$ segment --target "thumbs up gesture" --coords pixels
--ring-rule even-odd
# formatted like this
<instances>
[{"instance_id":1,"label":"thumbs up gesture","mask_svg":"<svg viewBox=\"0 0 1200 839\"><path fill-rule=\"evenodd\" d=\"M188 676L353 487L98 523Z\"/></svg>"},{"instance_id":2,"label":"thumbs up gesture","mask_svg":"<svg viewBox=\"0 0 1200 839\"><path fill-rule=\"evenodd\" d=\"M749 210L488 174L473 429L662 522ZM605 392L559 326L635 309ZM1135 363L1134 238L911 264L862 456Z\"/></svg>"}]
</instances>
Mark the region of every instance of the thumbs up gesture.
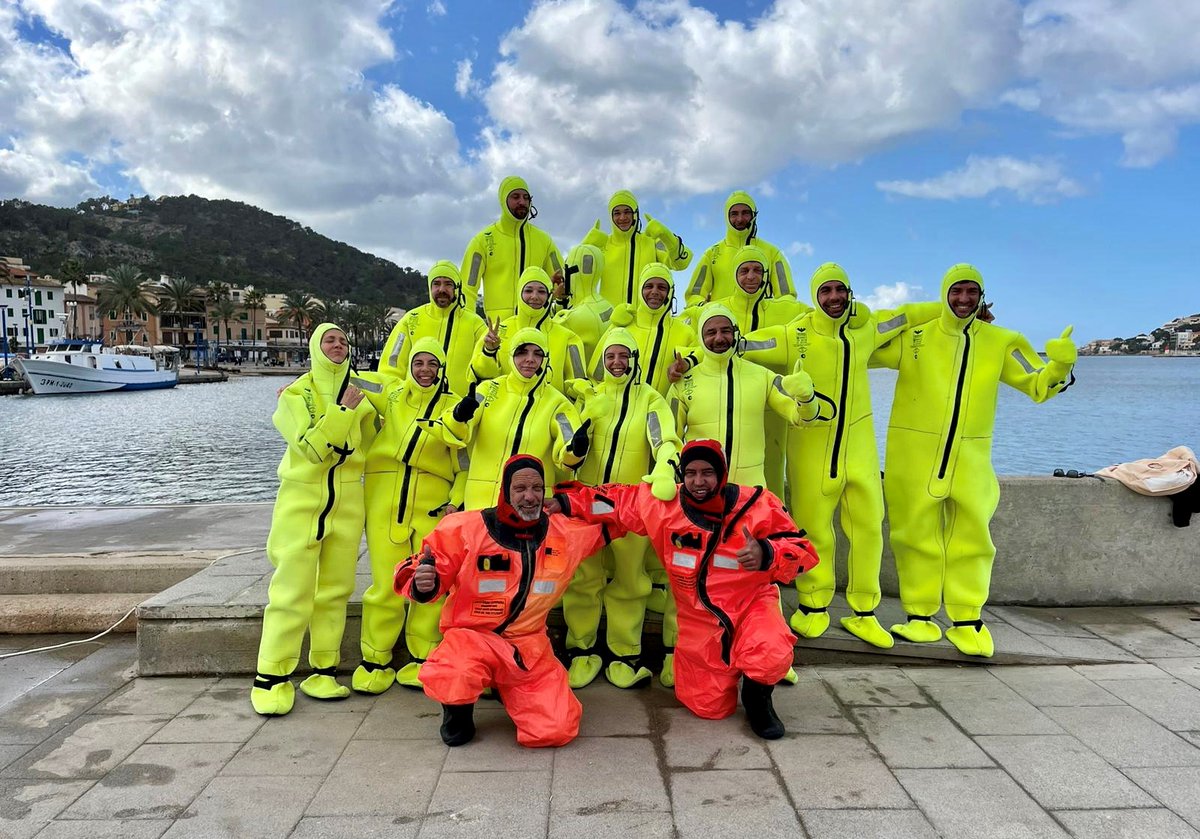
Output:
<instances>
[{"instance_id":1,"label":"thumbs up gesture","mask_svg":"<svg viewBox=\"0 0 1200 839\"><path fill-rule=\"evenodd\" d=\"M763 563L764 553L761 545L750 532L747 526L743 524L741 530L744 543L735 557L743 569L749 571L763 570Z\"/></svg>"},{"instance_id":2,"label":"thumbs up gesture","mask_svg":"<svg viewBox=\"0 0 1200 839\"><path fill-rule=\"evenodd\" d=\"M425 543L419 556L417 568L413 574L413 586L415 590L424 594L431 593L437 586L437 573L435 567L435 560L429 545Z\"/></svg>"},{"instance_id":3,"label":"thumbs up gesture","mask_svg":"<svg viewBox=\"0 0 1200 839\"><path fill-rule=\"evenodd\" d=\"M472 419L479 407L480 403L476 395L478 381L472 381L466 394L455 406L452 413L453 418L459 422L468 422Z\"/></svg>"},{"instance_id":4,"label":"thumbs up gesture","mask_svg":"<svg viewBox=\"0 0 1200 839\"><path fill-rule=\"evenodd\" d=\"M1073 331L1073 326L1067 326L1059 338L1049 340L1046 344L1046 354L1049 359L1060 364L1069 366L1075 364L1078 352L1077 347L1070 338Z\"/></svg>"},{"instance_id":5,"label":"thumbs up gesture","mask_svg":"<svg viewBox=\"0 0 1200 839\"><path fill-rule=\"evenodd\" d=\"M801 360L797 360L793 372L782 379L782 386L786 393L801 403L809 402L814 397L814 386L811 376L803 370L803 364Z\"/></svg>"},{"instance_id":6,"label":"thumbs up gesture","mask_svg":"<svg viewBox=\"0 0 1200 839\"><path fill-rule=\"evenodd\" d=\"M682 358L678 350L674 350L674 359L668 369L668 381L672 383L679 381L687 373L690 368L689 362Z\"/></svg>"}]
</instances>

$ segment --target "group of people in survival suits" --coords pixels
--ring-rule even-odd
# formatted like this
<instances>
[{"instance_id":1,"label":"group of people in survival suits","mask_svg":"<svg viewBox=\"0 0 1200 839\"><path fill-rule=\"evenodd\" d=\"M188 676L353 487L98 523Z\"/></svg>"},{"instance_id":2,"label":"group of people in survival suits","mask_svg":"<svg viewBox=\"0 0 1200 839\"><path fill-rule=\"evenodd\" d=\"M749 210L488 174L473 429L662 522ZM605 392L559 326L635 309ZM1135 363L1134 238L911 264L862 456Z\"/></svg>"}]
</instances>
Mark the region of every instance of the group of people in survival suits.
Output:
<instances>
[{"instance_id":1,"label":"group of people in survival suits","mask_svg":"<svg viewBox=\"0 0 1200 839\"><path fill-rule=\"evenodd\" d=\"M666 654L659 677L697 716L721 719L736 710L738 685L751 729L766 739L784 734L770 696L776 682L792 679L793 633L812 638L826 632L835 584L835 511L848 541L845 630L877 647L942 638L935 616L945 605L948 638L964 655L991 656L995 645L982 619L995 551L988 528L999 497L989 449L1000 382L1043 402L1071 385L1076 354L1069 327L1039 355L1022 335L992 324L979 270L955 264L942 279L940 300L873 312L855 299L845 270L826 262L810 278L811 306L798 300L785 256L758 235L758 211L750 195L735 191L726 202L726 236L696 258L665 224L642 214L634 194L621 189L609 199L610 233L596 225L563 259L549 236L531 223L536 214L525 181L510 176L499 186L500 218L472 238L460 266L438 261L428 273L430 302L406 313L388 338L377 373L351 370L346 333L327 322L311 332L311 370L282 391L273 421L287 442L267 552L274 566L251 700L260 715L286 715L294 704L293 674L307 630L311 671L299 689L317 700L384 692L394 683L423 690L444 706L442 738L453 746L472 739L474 702L488 689L499 694L524 746L562 745L578 732L580 705L571 692L599 676L624 689L654 677L641 661L642 626L647 607L663 613ZM362 603L361 661L347 686L337 680L341 643L364 525L373 578ZM885 497L906 622L886 628L876 619ZM867 371L872 365L899 370L881 481ZM567 629L567 668L552 654L546 630L546 612L561 601ZM785 621L776 584L795 580L800 608ZM673 271L695 267L677 315ZM409 656L394 668L393 651L403 631Z\"/></svg>"}]
</instances>

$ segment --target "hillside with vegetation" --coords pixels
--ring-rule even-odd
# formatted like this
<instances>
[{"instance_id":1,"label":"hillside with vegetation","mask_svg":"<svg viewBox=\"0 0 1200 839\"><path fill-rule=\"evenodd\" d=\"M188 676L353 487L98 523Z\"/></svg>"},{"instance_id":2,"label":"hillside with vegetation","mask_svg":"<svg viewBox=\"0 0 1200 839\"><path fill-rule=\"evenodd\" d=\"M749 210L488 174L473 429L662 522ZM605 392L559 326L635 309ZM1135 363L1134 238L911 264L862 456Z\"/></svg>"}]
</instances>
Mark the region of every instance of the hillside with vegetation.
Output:
<instances>
[{"instance_id":1,"label":"hillside with vegetation","mask_svg":"<svg viewBox=\"0 0 1200 839\"><path fill-rule=\"evenodd\" d=\"M20 257L38 273L70 278L73 273L104 273L123 263L135 266L146 276L171 275L204 284L216 281L232 285L252 285L265 292L306 291L321 299L342 299L361 304L383 304L408 308L428 301L424 275L324 236L296 222L238 201L207 199L192 195L152 199L132 197L125 201L109 198L90 199L73 208L56 208L14 199L0 201L0 253Z\"/></svg>"}]
</instances>

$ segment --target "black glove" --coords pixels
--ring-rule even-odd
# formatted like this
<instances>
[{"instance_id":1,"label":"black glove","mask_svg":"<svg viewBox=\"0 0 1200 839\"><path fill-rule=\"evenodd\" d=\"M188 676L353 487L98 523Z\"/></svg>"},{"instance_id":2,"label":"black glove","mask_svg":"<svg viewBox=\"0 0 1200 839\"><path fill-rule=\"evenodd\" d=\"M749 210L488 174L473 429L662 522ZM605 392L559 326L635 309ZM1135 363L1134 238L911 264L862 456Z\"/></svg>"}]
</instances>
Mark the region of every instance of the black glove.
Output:
<instances>
[{"instance_id":1,"label":"black glove","mask_svg":"<svg viewBox=\"0 0 1200 839\"><path fill-rule=\"evenodd\" d=\"M590 441L588 436L588 432L590 428L591 420L587 419L575 433L569 446L570 452L576 456L582 458L586 456L590 446Z\"/></svg>"},{"instance_id":2,"label":"black glove","mask_svg":"<svg viewBox=\"0 0 1200 839\"><path fill-rule=\"evenodd\" d=\"M480 405L476 395L477 382L472 382L467 393L456 405L453 410L452 415L455 420L459 422L469 422L477 411Z\"/></svg>"}]
</instances>

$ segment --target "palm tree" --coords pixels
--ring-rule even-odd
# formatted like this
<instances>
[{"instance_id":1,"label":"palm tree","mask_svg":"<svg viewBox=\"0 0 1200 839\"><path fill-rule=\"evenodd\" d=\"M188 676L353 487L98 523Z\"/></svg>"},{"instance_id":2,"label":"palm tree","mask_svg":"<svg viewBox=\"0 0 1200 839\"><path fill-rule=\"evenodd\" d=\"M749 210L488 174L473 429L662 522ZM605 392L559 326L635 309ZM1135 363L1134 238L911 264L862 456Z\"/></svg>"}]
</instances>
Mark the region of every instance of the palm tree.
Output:
<instances>
[{"instance_id":1,"label":"palm tree","mask_svg":"<svg viewBox=\"0 0 1200 839\"><path fill-rule=\"evenodd\" d=\"M261 291L252 288L244 295L244 306L250 312L251 320L251 333L252 342L257 342L256 327L256 310L265 310L265 294ZM261 362L261 352L258 359Z\"/></svg>"},{"instance_id":2,"label":"palm tree","mask_svg":"<svg viewBox=\"0 0 1200 839\"><path fill-rule=\"evenodd\" d=\"M363 319L369 339L369 347L362 348L374 353L381 343L381 335L385 337L390 330L389 323L389 317L390 309L387 305L379 303L372 303L361 307Z\"/></svg>"},{"instance_id":3,"label":"palm tree","mask_svg":"<svg viewBox=\"0 0 1200 839\"><path fill-rule=\"evenodd\" d=\"M126 332L126 343L133 343L133 331L132 316L145 317L158 311L150 287L150 282L142 277L141 272L134 266L123 263L110 271L106 280L97 289L97 306L100 311L109 313L110 317L115 318L119 312L125 314L122 326Z\"/></svg>"},{"instance_id":4,"label":"palm tree","mask_svg":"<svg viewBox=\"0 0 1200 839\"><path fill-rule=\"evenodd\" d=\"M209 315L223 326L225 334L225 340L229 339L229 333L228 324L236 315L236 311L237 307L229 297L226 297L217 299L212 310L210 310ZM221 348L221 336L218 332L217 351L217 355L219 359Z\"/></svg>"},{"instance_id":5,"label":"palm tree","mask_svg":"<svg viewBox=\"0 0 1200 839\"><path fill-rule=\"evenodd\" d=\"M200 313L203 309L203 295L200 285L195 281L184 278L169 278L158 289L158 302L160 313L174 314L178 317L182 348L182 356L185 360L188 355L187 339L189 328L186 316Z\"/></svg>"},{"instance_id":6,"label":"palm tree","mask_svg":"<svg viewBox=\"0 0 1200 839\"><path fill-rule=\"evenodd\" d=\"M323 316L325 309L323 304L308 293L303 291L287 293L284 298L283 305L277 313L283 323L293 323L301 334L303 339L306 343L308 336L307 328Z\"/></svg>"}]
</instances>

